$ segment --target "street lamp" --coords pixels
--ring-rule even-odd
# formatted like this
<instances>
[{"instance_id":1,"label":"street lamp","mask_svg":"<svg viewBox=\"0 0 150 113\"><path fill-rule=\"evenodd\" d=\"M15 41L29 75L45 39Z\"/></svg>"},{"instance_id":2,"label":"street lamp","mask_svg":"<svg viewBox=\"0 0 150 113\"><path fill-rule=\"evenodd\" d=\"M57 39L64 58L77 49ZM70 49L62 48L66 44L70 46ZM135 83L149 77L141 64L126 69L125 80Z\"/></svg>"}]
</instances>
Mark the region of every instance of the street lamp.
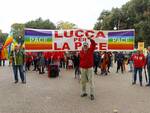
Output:
<instances>
[{"instance_id":1,"label":"street lamp","mask_svg":"<svg viewBox=\"0 0 150 113\"><path fill-rule=\"evenodd\" d=\"M117 30L117 27L115 25L114 30Z\"/></svg>"}]
</instances>

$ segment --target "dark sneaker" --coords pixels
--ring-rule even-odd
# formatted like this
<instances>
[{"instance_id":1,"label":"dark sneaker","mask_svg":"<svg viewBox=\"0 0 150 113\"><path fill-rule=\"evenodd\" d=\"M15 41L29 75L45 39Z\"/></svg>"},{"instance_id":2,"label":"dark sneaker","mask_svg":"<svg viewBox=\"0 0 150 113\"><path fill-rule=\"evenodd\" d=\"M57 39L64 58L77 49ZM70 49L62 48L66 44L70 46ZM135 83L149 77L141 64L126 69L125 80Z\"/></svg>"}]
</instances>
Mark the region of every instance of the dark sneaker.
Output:
<instances>
[{"instance_id":1,"label":"dark sneaker","mask_svg":"<svg viewBox=\"0 0 150 113\"><path fill-rule=\"evenodd\" d=\"M19 82L17 81L13 82L16 84Z\"/></svg>"},{"instance_id":2,"label":"dark sneaker","mask_svg":"<svg viewBox=\"0 0 150 113\"><path fill-rule=\"evenodd\" d=\"M97 72L95 72L95 75L97 75Z\"/></svg>"},{"instance_id":3,"label":"dark sneaker","mask_svg":"<svg viewBox=\"0 0 150 113\"><path fill-rule=\"evenodd\" d=\"M137 83L133 82L132 81L132 85L135 85Z\"/></svg>"},{"instance_id":4,"label":"dark sneaker","mask_svg":"<svg viewBox=\"0 0 150 113\"><path fill-rule=\"evenodd\" d=\"M24 81L22 81L22 84L26 84L26 82Z\"/></svg>"},{"instance_id":5,"label":"dark sneaker","mask_svg":"<svg viewBox=\"0 0 150 113\"><path fill-rule=\"evenodd\" d=\"M150 84L146 84L147 87L150 86Z\"/></svg>"},{"instance_id":6,"label":"dark sneaker","mask_svg":"<svg viewBox=\"0 0 150 113\"><path fill-rule=\"evenodd\" d=\"M90 95L90 99L93 100L94 100L94 95Z\"/></svg>"},{"instance_id":7,"label":"dark sneaker","mask_svg":"<svg viewBox=\"0 0 150 113\"><path fill-rule=\"evenodd\" d=\"M87 93L83 93L82 95L81 93L81 97L86 97L87 95Z\"/></svg>"}]
</instances>

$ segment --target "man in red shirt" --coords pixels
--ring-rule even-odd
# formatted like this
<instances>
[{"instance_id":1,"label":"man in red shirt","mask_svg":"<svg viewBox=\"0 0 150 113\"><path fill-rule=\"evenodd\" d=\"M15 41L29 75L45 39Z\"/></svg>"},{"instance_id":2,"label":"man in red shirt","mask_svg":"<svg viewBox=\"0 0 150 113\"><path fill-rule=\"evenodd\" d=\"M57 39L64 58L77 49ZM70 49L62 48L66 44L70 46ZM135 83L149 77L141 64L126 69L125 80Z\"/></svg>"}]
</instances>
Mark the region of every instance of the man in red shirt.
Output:
<instances>
[{"instance_id":1,"label":"man in red shirt","mask_svg":"<svg viewBox=\"0 0 150 113\"><path fill-rule=\"evenodd\" d=\"M88 39L89 39L91 43L90 48L88 47L88 43L86 42L83 43L83 47L80 53L80 62L81 74L81 78L82 92L81 97L83 97L87 96L86 89L86 83L89 82L90 86L90 96L91 100L94 100L94 85L93 78L94 80L93 67L93 55L95 48L96 44L94 40L92 39L90 38L92 37L88 37Z\"/></svg>"},{"instance_id":2,"label":"man in red shirt","mask_svg":"<svg viewBox=\"0 0 150 113\"><path fill-rule=\"evenodd\" d=\"M134 84L132 85L136 84L137 74L137 72L139 72L139 76L140 86L142 86L142 70L145 64L145 57L143 53L141 53L143 52L138 50L137 53L136 53L131 56L131 60L133 61L134 69L134 80L132 84Z\"/></svg>"}]
</instances>

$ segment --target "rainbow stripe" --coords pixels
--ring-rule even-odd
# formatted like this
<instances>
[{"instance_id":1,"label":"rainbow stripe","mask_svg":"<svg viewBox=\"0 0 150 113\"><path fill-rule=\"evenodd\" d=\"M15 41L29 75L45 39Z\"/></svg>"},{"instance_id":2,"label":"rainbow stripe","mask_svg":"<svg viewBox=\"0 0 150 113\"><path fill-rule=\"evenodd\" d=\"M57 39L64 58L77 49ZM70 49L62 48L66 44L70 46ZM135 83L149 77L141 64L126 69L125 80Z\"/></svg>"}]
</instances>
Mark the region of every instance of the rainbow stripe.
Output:
<instances>
[{"instance_id":1,"label":"rainbow stripe","mask_svg":"<svg viewBox=\"0 0 150 113\"><path fill-rule=\"evenodd\" d=\"M134 50L134 31L133 30L131 31L119 31L115 32L117 31L112 32L108 32L108 50Z\"/></svg>"},{"instance_id":2,"label":"rainbow stripe","mask_svg":"<svg viewBox=\"0 0 150 113\"><path fill-rule=\"evenodd\" d=\"M13 42L13 33L11 31L5 42L3 48L5 48Z\"/></svg>"},{"instance_id":3,"label":"rainbow stripe","mask_svg":"<svg viewBox=\"0 0 150 113\"><path fill-rule=\"evenodd\" d=\"M51 50L52 48L52 31L37 30L33 29L35 30L31 29L26 29L25 32L25 49L28 50L33 50L31 51L38 50Z\"/></svg>"}]
</instances>

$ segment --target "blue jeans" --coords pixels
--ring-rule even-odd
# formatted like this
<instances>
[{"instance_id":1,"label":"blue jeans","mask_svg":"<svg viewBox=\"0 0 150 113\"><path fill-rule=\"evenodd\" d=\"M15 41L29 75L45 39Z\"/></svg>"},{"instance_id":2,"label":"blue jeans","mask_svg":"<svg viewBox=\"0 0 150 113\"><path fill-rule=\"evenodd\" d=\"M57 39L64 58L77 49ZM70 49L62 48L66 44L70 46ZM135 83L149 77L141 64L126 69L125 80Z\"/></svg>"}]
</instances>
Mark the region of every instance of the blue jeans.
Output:
<instances>
[{"instance_id":1,"label":"blue jeans","mask_svg":"<svg viewBox=\"0 0 150 113\"><path fill-rule=\"evenodd\" d=\"M123 69L123 62L119 61L117 61L117 73L118 71L121 67L121 69L122 74L124 70Z\"/></svg>"},{"instance_id":2,"label":"blue jeans","mask_svg":"<svg viewBox=\"0 0 150 113\"><path fill-rule=\"evenodd\" d=\"M133 61L129 61L130 70L128 71L132 72L133 70Z\"/></svg>"},{"instance_id":3,"label":"blue jeans","mask_svg":"<svg viewBox=\"0 0 150 113\"><path fill-rule=\"evenodd\" d=\"M142 82L142 68L134 68L134 81L136 84L137 75L137 71L139 74L139 80L141 84Z\"/></svg>"},{"instance_id":4,"label":"blue jeans","mask_svg":"<svg viewBox=\"0 0 150 113\"><path fill-rule=\"evenodd\" d=\"M79 66L76 66L75 69L75 79L78 74L78 78L81 72L80 71L80 70Z\"/></svg>"},{"instance_id":5,"label":"blue jeans","mask_svg":"<svg viewBox=\"0 0 150 113\"><path fill-rule=\"evenodd\" d=\"M24 82L25 78L24 80L24 76L23 65L13 65L14 78L16 82L17 80L18 82L18 69L19 71L20 77L22 82Z\"/></svg>"},{"instance_id":6,"label":"blue jeans","mask_svg":"<svg viewBox=\"0 0 150 113\"><path fill-rule=\"evenodd\" d=\"M149 85L150 83L150 64L149 66L147 66L148 75L149 81Z\"/></svg>"}]
</instances>

